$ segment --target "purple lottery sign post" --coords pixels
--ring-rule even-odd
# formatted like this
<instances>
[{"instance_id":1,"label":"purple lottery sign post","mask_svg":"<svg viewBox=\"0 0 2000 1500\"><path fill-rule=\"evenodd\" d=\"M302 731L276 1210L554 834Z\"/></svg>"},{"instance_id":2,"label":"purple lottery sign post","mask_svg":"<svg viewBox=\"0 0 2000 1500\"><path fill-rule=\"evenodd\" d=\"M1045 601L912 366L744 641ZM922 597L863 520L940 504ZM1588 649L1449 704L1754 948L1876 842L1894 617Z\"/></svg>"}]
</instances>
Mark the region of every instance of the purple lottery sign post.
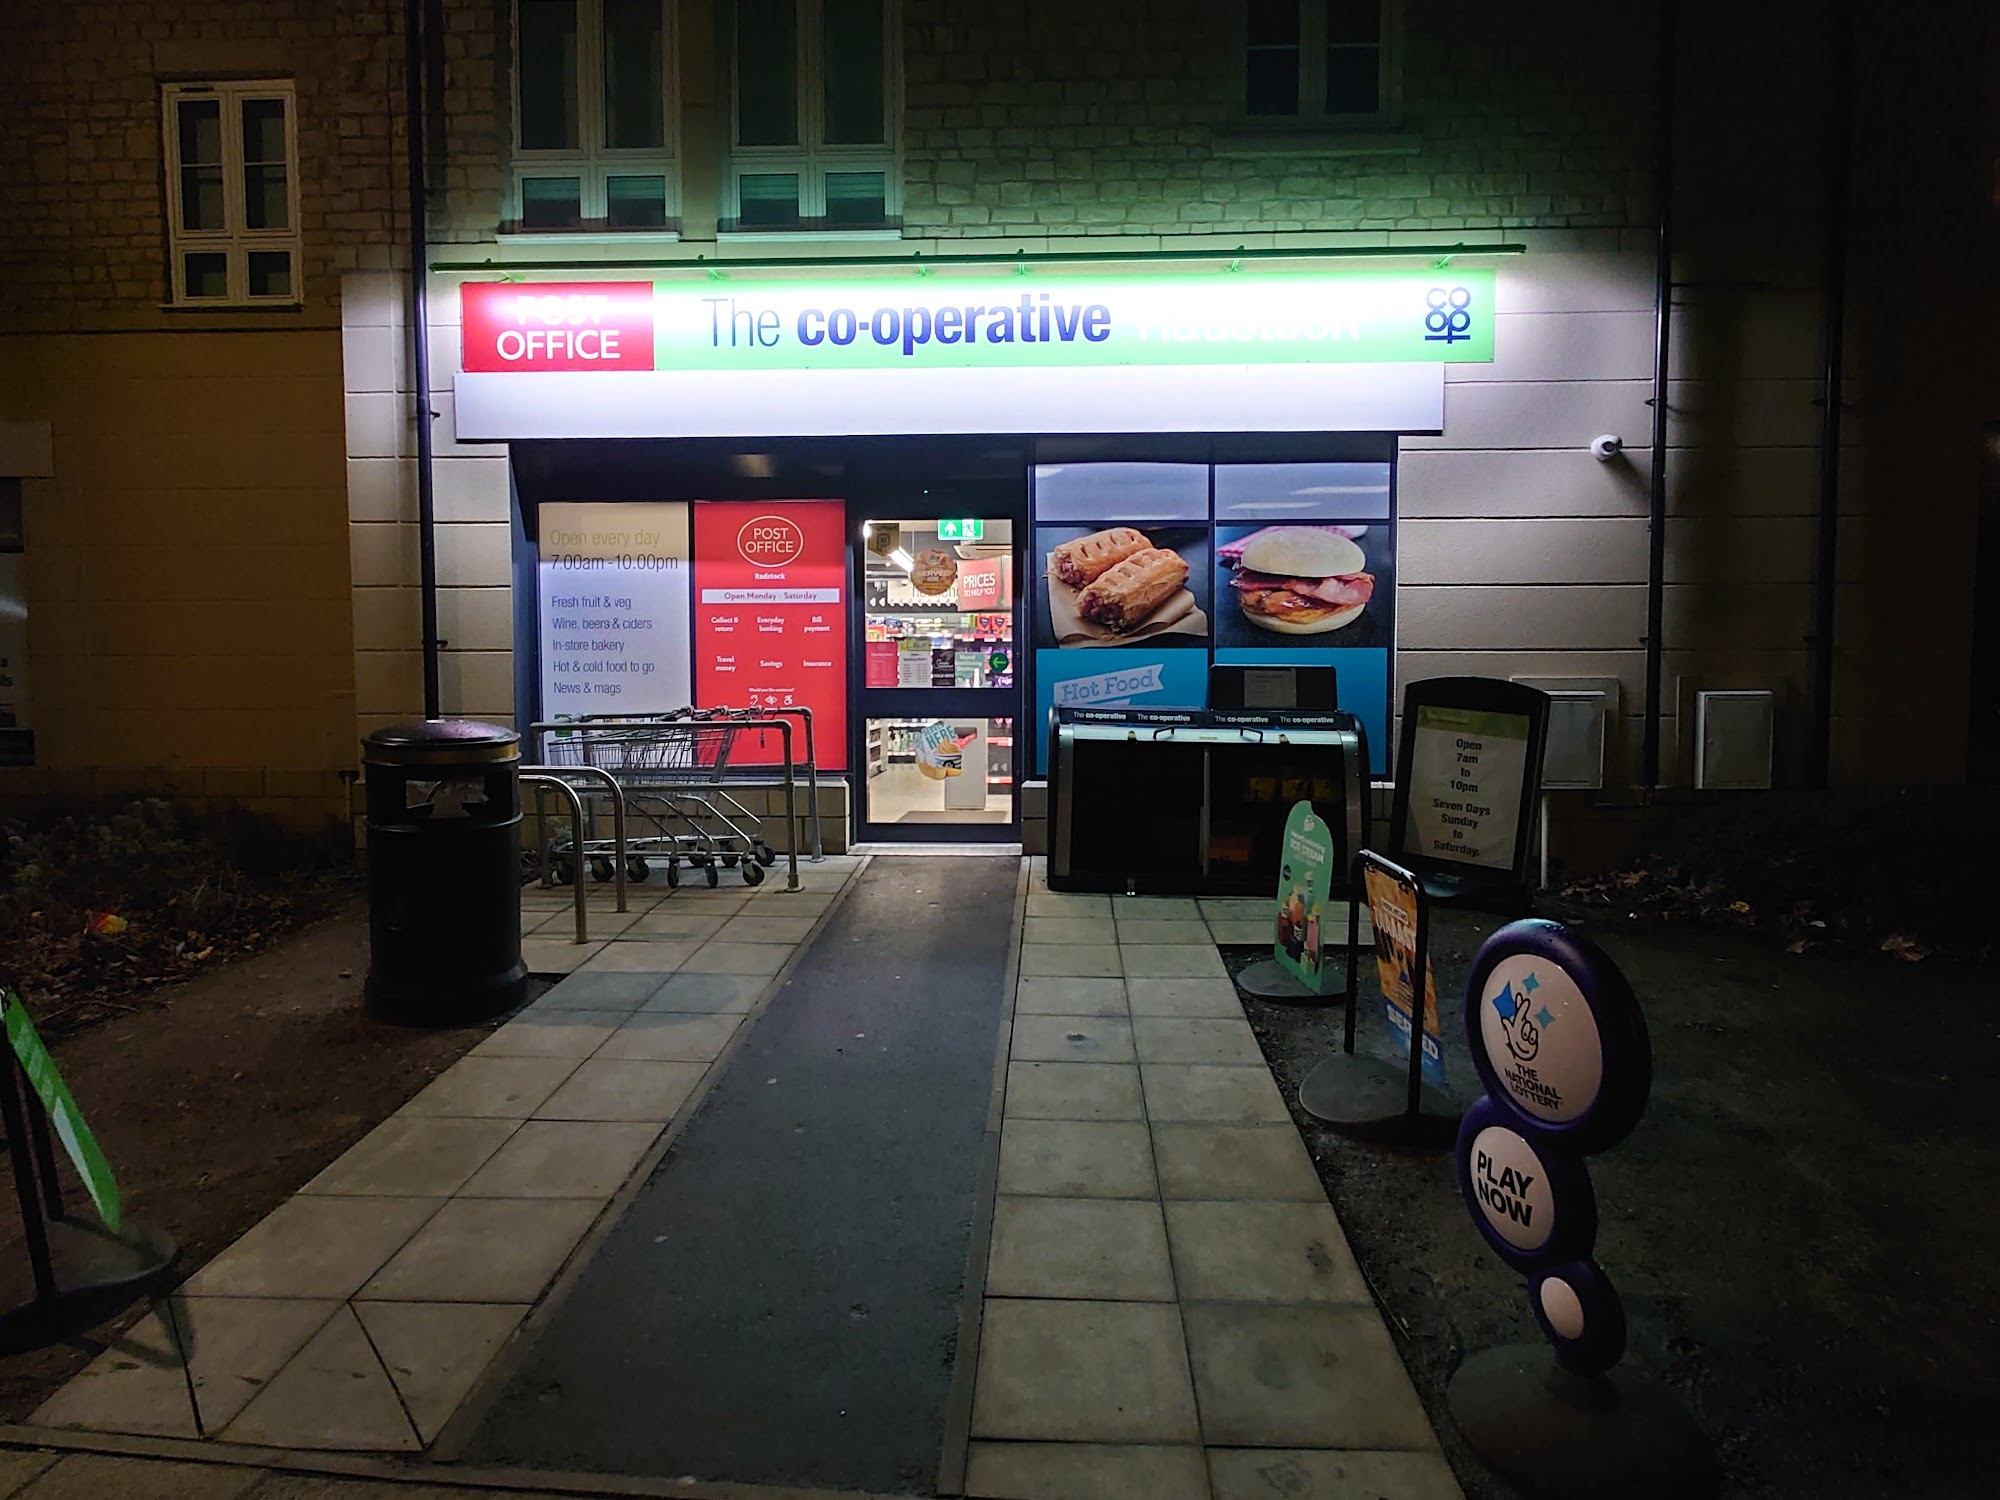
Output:
<instances>
[{"instance_id":1,"label":"purple lottery sign post","mask_svg":"<svg viewBox=\"0 0 2000 1500\"><path fill-rule=\"evenodd\" d=\"M1713 1494L1720 1480L1707 1438L1663 1386L1616 1367L1627 1347L1624 1308L1610 1280L1593 1259L1598 1210L1584 1158L1623 1141L1643 1115L1653 1080L1650 1042L1638 1001L1615 964L1598 947L1551 920L1522 920L1504 926L1483 944L1467 981L1465 1023L1469 1051L1487 1094L1467 1109L1456 1138L1457 1181L1474 1224L1496 1255L1524 1276L1531 1310L1550 1346L1512 1345L1470 1357L1454 1376L1447 1395L1454 1420L1470 1446L1502 1473L1558 1500L1695 1500Z\"/></svg>"}]
</instances>

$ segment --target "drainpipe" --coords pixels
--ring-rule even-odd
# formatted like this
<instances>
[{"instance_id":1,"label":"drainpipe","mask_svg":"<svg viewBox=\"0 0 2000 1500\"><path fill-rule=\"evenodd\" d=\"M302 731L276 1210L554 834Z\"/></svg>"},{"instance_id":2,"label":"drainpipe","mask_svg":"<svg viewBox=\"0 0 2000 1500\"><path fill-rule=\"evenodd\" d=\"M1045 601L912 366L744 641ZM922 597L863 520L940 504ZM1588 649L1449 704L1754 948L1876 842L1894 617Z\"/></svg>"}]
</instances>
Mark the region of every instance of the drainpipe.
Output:
<instances>
[{"instance_id":1,"label":"drainpipe","mask_svg":"<svg viewBox=\"0 0 2000 1500\"><path fill-rule=\"evenodd\" d=\"M415 415L424 714L427 720L441 717L432 424L426 284L427 236L424 89L426 39L422 0L404 0L408 192L408 241L413 397Z\"/></svg>"},{"instance_id":2,"label":"drainpipe","mask_svg":"<svg viewBox=\"0 0 2000 1500\"><path fill-rule=\"evenodd\" d=\"M1656 317L1651 436L1646 633L1645 638L1645 712L1642 749L1642 784L1647 795L1659 789L1660 777L1663 661L1663 610L1665 535L1667 504L1667 431L1672 283L1672 146L1677 0L1661 0L1657 48L1654 192L1657 208L1655 313Z\"/></svg>"},{"instance_id":3,"label":"drainpipe","mask_svg":"<svg viewBox=\"0 0 2000 1500\"><path fill-rule=\"evenodd\" d=\"M1853 0L1839 0L1834 9L1834 85L1831 96L1827 241L1822 310L1823 348L1818 498L1816 513L1813 631L1808 640L1811 684L1810 713L1803 771L1807 788L1825 788L1829 780L1834 667L1839 478L1844 365L1844 331L1852 92Z\"/></svg>"}]
</instances>

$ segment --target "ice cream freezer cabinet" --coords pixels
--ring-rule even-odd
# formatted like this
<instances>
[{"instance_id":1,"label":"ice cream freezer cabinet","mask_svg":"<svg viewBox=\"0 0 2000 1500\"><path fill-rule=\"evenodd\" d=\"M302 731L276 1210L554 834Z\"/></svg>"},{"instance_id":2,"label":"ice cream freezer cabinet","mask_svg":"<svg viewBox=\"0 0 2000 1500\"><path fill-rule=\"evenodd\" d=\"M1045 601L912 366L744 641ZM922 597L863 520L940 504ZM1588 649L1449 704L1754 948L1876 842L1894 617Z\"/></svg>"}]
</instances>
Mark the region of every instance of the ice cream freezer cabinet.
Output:
<instances>
[{"instance_id":1,"label":"ice cream freezer cabinet","mask_svg":"<svg viewBox=\"0 0 2000 1500\"><path fill-rule=\"evenodd\" d=\"M1334 834L1337 869L1346 872L1356 851L1367 844L1367 744L1360 722L1343 712L1103 709L1054 709L1050 715L1051 821L1048 881L1052 890L1268 896L1277 886L1285 821L1296 802L1309 800Z\"/></svg>"}]
</instances>

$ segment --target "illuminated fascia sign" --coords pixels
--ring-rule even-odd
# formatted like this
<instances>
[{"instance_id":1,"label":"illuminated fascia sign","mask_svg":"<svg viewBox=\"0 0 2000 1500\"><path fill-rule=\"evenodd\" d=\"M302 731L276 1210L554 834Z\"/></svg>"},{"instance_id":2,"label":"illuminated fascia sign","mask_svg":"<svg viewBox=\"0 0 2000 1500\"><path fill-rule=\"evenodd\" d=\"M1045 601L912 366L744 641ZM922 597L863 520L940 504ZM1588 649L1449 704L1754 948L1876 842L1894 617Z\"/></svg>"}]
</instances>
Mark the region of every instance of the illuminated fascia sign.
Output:
<instances>
[{"instance_id":1,"label":"illuminated fascia sign","mask_svg":"<svg viewBox=\"0 0 2000 1500\"><path fill-rule=\"evenodd\" d=\"M1493 357L1494 274L1489 270L1156 272L1124 277L1039 268L1031 275L944 274L908 279L885 276L758 282L470 283L463 286L464 369L469 372L983 369L1490 362Z\"/></svg>"}]
</instances>

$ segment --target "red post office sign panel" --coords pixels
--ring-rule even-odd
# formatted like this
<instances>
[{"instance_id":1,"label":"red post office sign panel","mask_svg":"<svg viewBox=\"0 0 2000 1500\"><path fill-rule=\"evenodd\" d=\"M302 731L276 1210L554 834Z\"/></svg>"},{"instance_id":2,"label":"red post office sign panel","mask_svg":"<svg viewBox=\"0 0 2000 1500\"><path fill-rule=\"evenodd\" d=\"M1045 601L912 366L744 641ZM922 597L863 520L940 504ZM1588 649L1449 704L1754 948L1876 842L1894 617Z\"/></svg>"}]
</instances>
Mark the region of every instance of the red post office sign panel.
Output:
<instances>
[{"instance_id":1,"label":"red post office sign panel","mask_svg":"<svg viewBox=\"0 0 2000 1500\"><path fill-rule=\"evenodd\" d=\"M693 509L695 702L700 706L751 708L767 712L805 706L812 711L817 762L822 770L845 770L847 750L847 678L845 597L847 577L845 506L842 501L698 502ZM779 735L740 735L731 756L736 764L776 764L782 759ZM802 759L804 746L795 723L794 753Z\"/></svg>"},{"instance_id":2,"label":"red post office sign panel","mask_svg":"<svg viewBox=\"0 0 2000 1500\"><path fill-rule=\"evenodd\" d=\"M463 367L467 372L556 371L586 370L649 371L654 368L654 316L652 283L576 283L572 284L466 283L461 287Z\"/></svg>"}]
</instances>

